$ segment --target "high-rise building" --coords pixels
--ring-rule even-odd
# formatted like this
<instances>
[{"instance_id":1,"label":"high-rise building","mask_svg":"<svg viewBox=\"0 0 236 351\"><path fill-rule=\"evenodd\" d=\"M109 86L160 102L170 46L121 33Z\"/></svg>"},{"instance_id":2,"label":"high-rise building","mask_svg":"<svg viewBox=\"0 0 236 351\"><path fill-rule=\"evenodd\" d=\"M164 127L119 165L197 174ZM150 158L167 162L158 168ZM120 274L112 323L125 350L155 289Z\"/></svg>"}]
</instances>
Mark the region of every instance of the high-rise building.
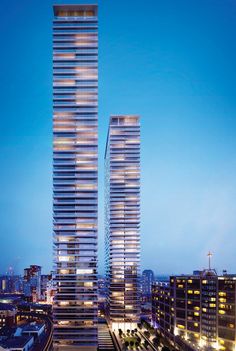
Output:
<instances>
[{"instance_id":1,"label":"high-rise building","mask_svg":"<svg viewBox=\"0 0 236 351\"><path fill-rule=\"evenodd\" d=\"M150 301L151 299L151 292L152 284L154 280L154 274L152 270L147 269L142 272L142 282L141 286L142 294L142 300L145 301Z\"/></svg>"},{"instance_id":2,"label":"high-rise building","mask_svg":"<svg viewBox=\"0 0 236 351\"><path fill-rule=\"evenodd\" d=\"M109 321L113 330L118 328L125 329L134 328L139 320L140 312L140 121L138 116L130 115L121 115L119 116L111 116L108 133L105 157L105 163L106 173L105 180L106 202L105 206L106 218L106 267L107 301L107 313Z\"/></svg>"},{"instance_id":3,"label":"high-rise building","mask_svg":"<svg viewBox=\"0 0 236 351\"><path fill-rule=\"evenodd\" d=\"M54 320L54 350L95 350L97 345L97 166L98 150L97 134L98 76L98 30L97 5L59 5L54 7L53 44L53 112L54 150L53 154L54 226L54 253L56 294L54 298L53 316Z\"/></svg>"},{"instance_id":4,"label":"high-rise building","mask_svg":"<svg viewBox=\"0 0 236 351\"><path fill-rule=\"evenodd\" d=\"M162 283L158 282L153 284L152 297L152 316L153 326L159 330L162 335L178 346L182 350L190 350L194 349L204 351L210 350L235 351L236 347L236 317L235 313L236 299L236 275L228 275L218 276L214 270L205 270L197 274L191 275L171 276L169 283Z\"/></svg>"}]
</instances>

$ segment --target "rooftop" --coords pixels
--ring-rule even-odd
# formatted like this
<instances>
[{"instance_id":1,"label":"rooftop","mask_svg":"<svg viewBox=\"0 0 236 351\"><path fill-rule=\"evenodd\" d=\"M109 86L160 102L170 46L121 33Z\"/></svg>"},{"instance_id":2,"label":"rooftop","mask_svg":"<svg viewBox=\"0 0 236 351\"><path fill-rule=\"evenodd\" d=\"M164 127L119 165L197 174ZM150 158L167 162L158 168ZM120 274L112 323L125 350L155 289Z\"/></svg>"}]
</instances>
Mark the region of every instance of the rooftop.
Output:
<instances>
[{"instance_id":1,"label":"rooftop","mask_svg":"<svg viewBox=\"0 0 236 351\"><path fill-rule=\"evenodd\" d=\"M6 340L0 342L0 346L2 346L4 348L22 348L27 345L30 340L34 338L30 336L26 337L18 337L10 338Z\"/></svg>"},{"instance_id":2,"label":"rooftop","mask_svg":"<svg viewBox=\"0 0 236 351\"><path fill-rule=\"evenodd\" d=\"M10 304L6 303L0 303L0 311L12 311L16 310L16 307Z\"/></svg>"},{"instance_id":3,"label":"rooftop","mask_svg":"<svg viewBox=\"0 0 236 351\"><path fill-rule=\"evenodd\" d=\"M53 8L54 12L54 16L65 17L80 17L89 16L87 17L97 16L98 10L98 6L95 4L70 4L66 4L62 5L54 5Z\"/></svg>"},{"instance_id":4,"label":"rooftop","mask_svg":"<svg viewBox=\"0 0 236 351\"><path fill-rule=\"evenodd\" d=\"M5 326L1 328L0 331L0 337L6 337L8 338L13 337L13 336L17 329L17 327L13 327Z\"/></svg>"},{"instance_id":5,"label":"rooftop","mask_svg":"<svg viewBox=\"0 0 236 351\"><path fill-rule=\"evenodd\" d=\"M35 324L29 324L23 327L23 332L26 332L39 331L44 327L44 324L42 323L40 324L36 323L38 324L33 323Z\"/></svg>"},{"instance_id":6,"label":"rooftop","mask_svg":"<svg viewBox=\"0 0 236 351\"><path fill-rule=\"evenodd\" d=\"M122 114L124 115L111 115L110 117L108 131L107 137L105 151L105 155L104 157L106 160L108 147L109 142L110 128L122 126L140 126L140 116L138 115Z\"/></svg>"}]
</instances>

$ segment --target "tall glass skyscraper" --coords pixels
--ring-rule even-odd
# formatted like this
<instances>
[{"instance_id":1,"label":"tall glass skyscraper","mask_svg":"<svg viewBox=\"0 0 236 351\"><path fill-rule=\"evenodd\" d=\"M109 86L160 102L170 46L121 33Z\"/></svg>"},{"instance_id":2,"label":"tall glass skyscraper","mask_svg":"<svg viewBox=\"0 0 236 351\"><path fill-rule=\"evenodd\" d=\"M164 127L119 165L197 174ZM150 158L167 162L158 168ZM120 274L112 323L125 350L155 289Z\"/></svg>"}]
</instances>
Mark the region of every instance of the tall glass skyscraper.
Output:
<instances>
[{"instance_id":1,"label":"tall glass skyscraper","mask_svg":"<svg viewBox=\"0 0 236 351\"><path fill-rule=\"evenodd\" d=\"M139 320L140 310L140 199L140 122L138 116L126 115L120 116L111 116L107 140L105 156L105 167L106 171L105 182L105 195L106 201L105 205L106 221L105 225L106 229L105 239L106 255L107 299L107 314L112 329L121 329L134 328Z\"/></svg>"},{"instance_id":2,"label":"tall glass skyscraper","mask_svg":"<svg viewBox=\"0 0 236 351\"><path fill-rule=\"evenodd\" d=\"M54 228L54 251L56 295L54 301L53 311L54 325L54 350L96 350L97 344L97 157L97 151L98 59L98 32L97 5L62 5L54 7L53 44L53 130L54 134L53 147L53 191L54 202L53 206Z\"/></svg>"}]
</instances>

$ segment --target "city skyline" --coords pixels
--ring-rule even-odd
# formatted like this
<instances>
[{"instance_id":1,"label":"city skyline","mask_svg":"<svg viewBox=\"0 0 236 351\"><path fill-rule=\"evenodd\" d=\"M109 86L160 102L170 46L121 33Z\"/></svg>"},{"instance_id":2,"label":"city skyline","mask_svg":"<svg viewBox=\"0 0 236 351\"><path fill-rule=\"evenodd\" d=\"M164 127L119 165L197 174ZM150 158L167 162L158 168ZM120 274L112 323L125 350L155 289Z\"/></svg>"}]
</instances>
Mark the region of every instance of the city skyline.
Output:
<instances>
[{"instance_id":1,"label":"city skyline","mask_svg":"<svg viewBox=\"0 0 236 351\"><path fill-rule=\"evenodd\" d=\"M234 117L236 111L235 96L235 44L233 40L236 31L233 23L236 9L233 2L194 2L181 1L180 9L174 6L174 1L167 1L175 11L171 12L161 1L150 1L153 11L143 18L142 7L138 3L134 9L129 2L125 12L133 11L132 18L122 11L122 2L100 4L101 49L99 78L101 86L99 120L99 160L99 240L100 272L104 272L103 179L103 159L109 114L136 113L142 116L142 226L141 230L142 246L142 267L152 269L157 273L179 273L207 267L206 255L209 249L214 252L213 267L234 272L234 255L236 222L234 214L236 208L235 157L236 145L235 138L236 124ZM7 34L3 42L6 49L1 58L3 70L2 90L3 104L3 151L1 155L3 191L1 198L2 219L0 229L3 237L0 270L4 273L10 264L18 272L31 263L43 266L44 271L51 271L52 252L51 238L52 229L51 128L51 67L52 62L51 41L52 1L45 4L36 1L40 20L31 18L34 6L23 0L20 5L13 1L13 10L9 11L7 1L2 2L6 17L1 24L2 32ZM19 43L13 40L18 33L27 40ZM15 48L20 52L18 63L13 62ZM123 27L118 29L119 13L123 15ZM17 24L8 34L8 20ZM141 28L137 25L142 19L145 25ZM22 84L24 92L19 91ZM28 59L27 66L22 64Z\"/></svg>"}]
</instances>

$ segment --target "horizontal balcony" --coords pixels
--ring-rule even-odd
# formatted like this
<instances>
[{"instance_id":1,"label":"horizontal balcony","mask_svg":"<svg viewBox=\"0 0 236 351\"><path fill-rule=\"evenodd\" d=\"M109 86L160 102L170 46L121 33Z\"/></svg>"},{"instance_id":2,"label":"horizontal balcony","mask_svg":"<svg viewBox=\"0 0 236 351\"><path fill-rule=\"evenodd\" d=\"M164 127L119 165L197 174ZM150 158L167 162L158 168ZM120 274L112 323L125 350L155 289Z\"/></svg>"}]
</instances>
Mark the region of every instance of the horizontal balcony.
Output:
<instances>
[{"instance_id":1,"label":"horizontal balcony","mask_svg":"<svg viewBox=\"0 0 236 351\"><path fill-rule=\"evenodd\" d=\"M75 58L71 59L61 57L63 58L58 57L54 58L53 63L53 69L64 69L64 68L68 69L76 67L76 66L93 67L97 69L98 69L98 65L97 67L98 61L96 56L85 57L87 56L81 57L78 54Z\"/></svg>"},{"instance_id":2,"label":"horizontal balcony","mask_svg":"<svg viewBox=\"0 0 236 351\"><path fill-rule=\"evenodd\" d=\"M64 30L66 30L66 28L83 28L81 29L91 28L98 29L98 26L97 17L91 18L90 16L90 19L83 18L79 20L78 18L74 19L70 18L69 20L65 21L65 19L58 17L57 19L53 21L53 29L60 28L61 28Z\"/></svg>"},{"instance_id":3,"label":"horizontal balcony","mask_svg":"<svg viewBox=\"0 0 236 351\"><path fill-rule=\"evenodd\" d=\"M76 213L83 211L81 212L92 211L97 211L98 207L99 206L92 205L94 206L88 206L84 205L80 206L66 206L64 205L60 206L56 206L56 204L53 208L55 216L56 215L58 215L63 212L68 211L67 213L70 214L78 214Z\"/></svg>"}]
</instances>

